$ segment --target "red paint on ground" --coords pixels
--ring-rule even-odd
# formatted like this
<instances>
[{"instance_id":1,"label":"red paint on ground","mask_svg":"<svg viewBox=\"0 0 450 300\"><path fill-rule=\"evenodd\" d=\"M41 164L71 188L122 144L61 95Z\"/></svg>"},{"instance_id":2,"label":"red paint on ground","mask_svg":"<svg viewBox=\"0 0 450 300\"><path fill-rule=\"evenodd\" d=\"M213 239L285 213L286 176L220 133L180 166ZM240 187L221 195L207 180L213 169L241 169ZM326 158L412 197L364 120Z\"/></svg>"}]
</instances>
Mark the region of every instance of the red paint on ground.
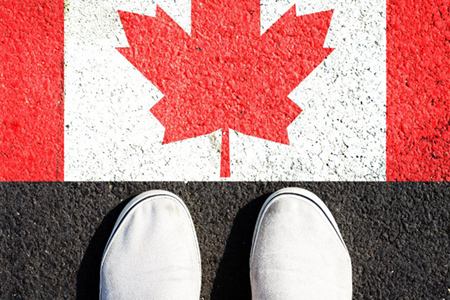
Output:
<instances>
[{"instance_id":1,"label":"red paint on ground","mask_svg":"<svg viewBox=\"0 0 450 300\"><path fill-rule=\"evenodd\" d=\"M63 72L64 0L17 0L15 1L2 1L0 9L0 181L48 181L63 180Z\"/></svg>"},{"instance_id":2,"label":"red paint on ground","mask_svg":"<svg viewBox=\"0 0 450 300\"><path fill-rule=\"evenodd\" d=\"M387 137L387 181L439 181L450 180L450 0L427 1L407 0L388 0L387 33Z\"/></svg>"},{"instance_id":3,"label":"red paint on ground","mask_svg":"<svg viewBox=\"0 0 450 300\"><path fill-rule=\"evenodd\" d=\"M288 96L294 88L322 62L333 50L322 47L333 15L331 11L297 17L294 6L269 29L264 34L260 35L260 0L192 0L192 35L190 36L158 6L156 18L124 12L119 12L130 47L117 49L166 96L150 110L166 129L163 144L200 136L223 128L224 140L228 143L228 128L249 135L285 144L289 143L287 128L302 110ZM221 176L229 176L229 146L222 146Z\"/></svg>"},{"instance_id":4,"label":"red paint on ground","mask_svg":"<svg viewBox=\"0 0 450 300\"><path fill-rule=\"evenodd\" d=\"M223 177L230 177L231 173L230 168L230 148L229 133L229 129L223 129L222 132L221 159L221 163L220 176Z\"/></svg>"}]
</instances>

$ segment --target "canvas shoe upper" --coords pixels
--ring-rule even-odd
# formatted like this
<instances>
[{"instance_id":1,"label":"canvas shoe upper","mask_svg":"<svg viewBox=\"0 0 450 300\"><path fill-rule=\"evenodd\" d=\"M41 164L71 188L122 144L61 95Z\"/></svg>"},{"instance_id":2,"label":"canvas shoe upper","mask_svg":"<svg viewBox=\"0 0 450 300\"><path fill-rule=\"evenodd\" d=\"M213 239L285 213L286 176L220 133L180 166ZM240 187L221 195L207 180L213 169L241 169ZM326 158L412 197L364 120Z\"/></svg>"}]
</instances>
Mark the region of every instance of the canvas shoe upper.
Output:
<instances>
[{"instance_id":1,"label":"canvas shoe upper","mask_svg":"<svg viewBox=\"0 0 450 300\"><path fill-rule=\"evenodd\" d=\"M281 190L271 195L265 203L260 213L254 234L250 260L250 273L252 289L252 298L270 300L281 299L285 300L294 299L311 299L315 300L326 299L352 299L352 273L350 256L334 219L327 207L315 194L302 189L290 188Z\"/></svg>"},{"instance_id":2,"label":"canvas shoe upper","mask_svg":"<svg viewBox=\"0 0 450 300\"><path fill-rule=\"evenodd\" d=\"M173 194L165 191L151 191L142 194L131 200L122 212L118 219L105 249L101 265L100 292L100 299L155 299L160 300L199 299L201 283L201 269L200 254L194 226L189 213L182 200Z\"/></svg>"}]
</instances>

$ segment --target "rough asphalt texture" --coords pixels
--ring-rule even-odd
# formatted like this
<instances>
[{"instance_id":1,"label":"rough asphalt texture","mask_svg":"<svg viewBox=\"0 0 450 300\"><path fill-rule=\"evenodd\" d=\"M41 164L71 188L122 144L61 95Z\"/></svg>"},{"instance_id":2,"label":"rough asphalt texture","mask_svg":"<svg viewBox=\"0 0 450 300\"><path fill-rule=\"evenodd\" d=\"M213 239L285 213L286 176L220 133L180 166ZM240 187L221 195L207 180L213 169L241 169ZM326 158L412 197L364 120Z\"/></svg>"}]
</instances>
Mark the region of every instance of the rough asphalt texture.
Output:
<instances>
[{"instance_id":1,"label":"rough asphalt texture","mask_svg":"<svg viewBox=\"0 0 450 300\"><path fill-rule=\"evenodd\" d=\"M98 298L99 266L103 250L116 219L124 205L134 196L149 189L166 189L182 197L190 210L196 227L202 255L203 278L202 299L251 299L248 262L252 235L257 216L264 201L269 194L282 187L297 186L309 189L318 195L327 204L334 215L349 249L353 265L354 299L450 299L449 257L450 253L450 184L444 183L186 183L4 183L0 184L1 221L0 226L0 299L94 299Z\"/></svg>"}]
</instances>

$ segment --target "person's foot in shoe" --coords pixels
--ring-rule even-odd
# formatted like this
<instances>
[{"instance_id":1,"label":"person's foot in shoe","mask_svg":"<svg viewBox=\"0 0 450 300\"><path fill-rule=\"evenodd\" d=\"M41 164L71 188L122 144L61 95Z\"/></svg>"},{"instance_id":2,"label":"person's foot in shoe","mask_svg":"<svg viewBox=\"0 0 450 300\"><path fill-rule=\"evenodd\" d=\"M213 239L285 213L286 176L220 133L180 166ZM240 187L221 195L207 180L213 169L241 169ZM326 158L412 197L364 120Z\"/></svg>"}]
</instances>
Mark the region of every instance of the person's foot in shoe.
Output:
<instances>
[{"instance_id":1,"label":"person's foot in shoe","mask_svg":"<svg viewBox=\"0 0 450 300\"><path fill-rule=\"evenodd\" d=\"M192 300L198 300L200 296L201 280L201 272L200 253L193 223L186 207L180 198L171 193L164 191L151 191L141 194L130 201L119 216L104 252L101 264L100 285L100 299L134 299L177 300L183 299Z\"/></svg>"},{"instance_id":2,"label":"person's foot in shoe","mask_svg":"<svg viewBox=\"0 0 450 300\"><path fill-rule=\"evenodd\" d=\"M352 272L350 256L334 219L327 207L317 196L310 192L299 188L287 188L274 193L268 199L263 206L258 218L253 239L250 261L250 273L252 293L252 298L256 300L272 300L309 299L313 300L330 299L352 299Z\"/></svg>"}]
</instances>

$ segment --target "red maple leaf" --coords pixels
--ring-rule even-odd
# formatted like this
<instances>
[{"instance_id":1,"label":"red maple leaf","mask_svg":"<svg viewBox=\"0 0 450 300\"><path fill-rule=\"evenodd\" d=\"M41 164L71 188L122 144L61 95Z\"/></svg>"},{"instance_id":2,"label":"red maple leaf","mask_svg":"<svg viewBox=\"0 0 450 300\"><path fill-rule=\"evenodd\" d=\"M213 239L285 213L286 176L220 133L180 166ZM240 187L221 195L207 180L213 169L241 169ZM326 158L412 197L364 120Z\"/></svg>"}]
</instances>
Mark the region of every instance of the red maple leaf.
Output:
<instances>
[{"instance_id":1,"label":"red maple leaf","mask_svg":"<svg viewBox=\"0 0 450 300\"><path fill-rule=\"evenodd\" d=\"M130 47L118 49L136 68L164 94L163 98L151 108L151 112L165 127L164 144L204 135L222 129L221 177L230 177L229 138L229 128L244 134L289 145L287 127L302 111L288 96L333 50L323 46L331 19L332 11L296 17L295 5L261 36L260 29L260 0L192 0L192 34L188 34L158 6L155 18L121 11L119 13Z\"/></svg>"}]
</instances>

